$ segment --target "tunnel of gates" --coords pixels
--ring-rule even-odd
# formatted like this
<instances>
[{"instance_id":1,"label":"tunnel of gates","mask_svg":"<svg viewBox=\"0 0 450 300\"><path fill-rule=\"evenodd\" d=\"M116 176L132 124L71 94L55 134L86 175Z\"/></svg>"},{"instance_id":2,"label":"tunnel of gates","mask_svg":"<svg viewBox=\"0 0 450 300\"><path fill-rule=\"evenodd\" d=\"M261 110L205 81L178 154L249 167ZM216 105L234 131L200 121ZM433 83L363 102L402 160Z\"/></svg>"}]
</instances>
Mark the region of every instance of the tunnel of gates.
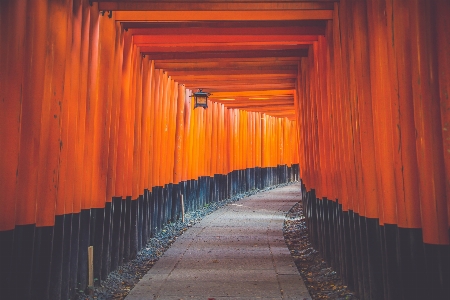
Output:
<instances>
[{"instance_id":1,"label":"tunnel of gates","mask_svg":"<svg viewBox=\"0 0 450 300\"><path fill-rule=\"evenodd\" d=\"M209 109L193 109L189 90L155 67L151 57L141 55L130 34L116 22L85 1L23 1L0 1L0 208L0 288L2 297L10 299L64 299L87 285L87 248L94 245L94 274L97 281L104 279L108 273L135 256L138 250L166 223L179 218L181 194L188 211L243 192L301 178L305 215L312 242L361 299L449 299L450 275L449 218L450 214L449 86L450 82L450 2L445 0L341 0L334 3L333 18L328 21L326 33L310 46L308 56L300 60L295 100L296 120L276 118L260 113L228 109L218 103L209 103Z\"/></svg>"},{"instance_id":2,"label":"tunnel of gates","mask_svg":"<svg viewBox=\"0 0 450 300\"><path fill-rule=\"evenodd\" d=\"M182 195L186 212L198 209L213 201L223 200L248 191L297 180L299 175L296 123L285 118L278 118L259 113L225 108L223 104L208 102L208 109L194 108L190 90L173 80L164 70L156 69L150 57L143 57L132 41L132 36L111 18L102 15L96 6L85 1L1 1L0 6L1 50L0 95L0 168L1 172L0 195L0 298L11 299L69 299L77 289L85 289L88 283L88 247L93 246L93 271L96 285L109 273L136 256L137 252L166 224L180 218Z\"/></svg>"},{"instance_id":3,"label":"tunnel of gates","mask_svg":"<svg viewBox=\"0 0 450 300\"><path fill-rule=\"evenodd\" d=\"M310 47L308 57L301 60L299 74L298 115L300 158L303 200L307 224L313 244L344 279L345 283L358 292L361 299L450 299L450 249L449 244L450 198L449 97L450 75L450 20L450 1L392 0L341 0L335 7L333 20L329 21L326 34Z\"/></svg>"}]
</instances>

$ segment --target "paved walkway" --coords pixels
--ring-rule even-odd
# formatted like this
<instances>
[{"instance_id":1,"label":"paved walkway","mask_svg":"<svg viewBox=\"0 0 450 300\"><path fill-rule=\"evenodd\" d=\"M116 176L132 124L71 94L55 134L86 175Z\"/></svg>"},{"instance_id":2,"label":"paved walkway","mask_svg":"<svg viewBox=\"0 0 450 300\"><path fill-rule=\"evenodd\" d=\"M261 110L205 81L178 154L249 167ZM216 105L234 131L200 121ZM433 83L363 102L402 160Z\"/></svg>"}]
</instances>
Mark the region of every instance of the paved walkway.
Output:
<instances>
[{"instance_id":1,"label":"paved walkway","mask_svg":"<svg viewBox=\"0 0 450 300\"><path fill-rule=\"evenodd\" d=\"M294 184L288 186L257 194L224 207L209 215L180 236L127 296L126 300L147 299L200 299L204 300L235 299L311 299L309 294L296 268L285 243L282 231L285 213L300 199L300 184Z\"/></svg>"}]
</instances>

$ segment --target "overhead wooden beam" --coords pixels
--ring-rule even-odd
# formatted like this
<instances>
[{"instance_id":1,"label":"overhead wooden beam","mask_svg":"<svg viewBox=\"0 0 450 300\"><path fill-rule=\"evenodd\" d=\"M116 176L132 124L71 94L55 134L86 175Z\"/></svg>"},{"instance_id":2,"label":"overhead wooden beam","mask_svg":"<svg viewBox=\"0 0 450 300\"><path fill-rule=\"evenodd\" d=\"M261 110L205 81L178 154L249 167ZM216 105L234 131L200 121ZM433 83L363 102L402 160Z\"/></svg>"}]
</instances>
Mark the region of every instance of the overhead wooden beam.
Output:
<instances>
[{"instance_id":1,"label":"overhead wooden beam","mask_svg":"<svg viewBox=\"0 0 450 300\"><path fill-rule=\"evenodd\" d=\"M276 73L272 74L262 73L258 73L254 74L250 77L246 74L230 74L226 76L218 74L200 74L184 73L178 74L180 75L175 74L171 74L172 79L181 83L178 79L193 80L219 80L223 79L230 80L245 80L251 78L252 80L263 79L296 79L298 74L288 73Z\"/></svg>"},{"instance_id":2,"label":"overhead wooden beam","mask_svg":"<svg viewBox=\"0 0 450 300\"><path fill-rule=\"evenodd\" d=\"M240 108L253 108L258 109L267 108L280 110L289 109L293 109L294 107L293 101L292 103L283 103L281 100L279 103L275 102L273 104L267 105L250 105L243 103L235 103L237 104L230 103L226 103L227 107Z\"/></svg>"},{"instance_id":3,"label":"overhead wooden beam","mask_svg":"<svg viewBox=\"0 0 450 300\"><path fill-rule=\"evenodd\" d=\"M236 80L227 78L228 77L220 78L217 77L213 79L205 78L200 80L209 85L215 85L222 86L226 90L229 86L236 87L241 87L239 86L247 87L257 85L272 84L276 85L281 84L291 85L295 85L297 79L291 78L251 78L253 77L248 78L244 78ZM194 83L198 83L199 79L185 78L183 84L188 85ZM172 77L176 82L177 77ZM270 90L269 88L265 90Z\"/></svg>"},{"instance_id":4,"label":"overhead wooden beam","mask_svg":"<svg viewBox=\"0 0 450 300\"><path fill-rule=\"evenodd\" d=\"M260 112L274 116L277 115L284 115L282 116L288 115L295 114L295 110L293 106L291 109L282 109L278 110L274 109L273 110L267 109L260 110L249 108L242 108L242 110L258 112Z\"/></svg>"},{"instance_id":5,"label":"overhead wooden beam","mask_svg":"<svg viewBox=\"0 0 450 300\"><path fill-rule=\"evenodd\" d=\"M299 29L303 33L304 28L308 28L308 32L314 28L326 28L327 20L270 20L266 21L250 20L234 20L232 21L198 21L180 22L176 21L156 22L150 22L146 21L140 22L136 21L132 22L122 22L123 27L127 29L153 29L170 30L175 29L183 31L184 30L200 30L210 31L212 30L220 32L223 30L233 30L233 28L251 28L260 29L264 32L273 28L277 28L281 27L285 28L294 27Z\"/></svg>"},{"instance_id":6,"label":"overhead wooden beam","mask_svg":"<svg viewBox=\"0 0 450 300\"><path fill-rule=\"evenodd\" d=\"M196 1L192 0L164 0L164 2L198 2L207 3L212 2L210 3L221 2L239 2L242 0L200 0ZM140 3L149 2L159 2L162 0L92 0L92 2L99 2L97 3L104 2L142 2ZM249 3L258 2L289 2L293 0L274 0L276 1L270 0L247 0L245 1ZM296 0L294 1L301 2L338 2L341 0Z\"/></svg>"},{"instance_id":7,"label":"overhead wooden beam","mask_svg":"<svg viewBox=\"0 0 450 300\"><path fill-rule=\"evenodd\" d=\"M182 11L119 11L115 12L115 20L125 22L141 22L145 21L149 22L156 21L236 21L249 20L260 21L283 20L328 20L332 19L333 10L270 10L266 11L252 10L247 10L233 11L225 10L204 12L196 10L186 10Z\"/></svg>"},{"instance_id":8,"label":"overhead wooden beam","mask_svg":"<svg viewBox=\"0 0 450 300\"><path fill-rule=\"evenodd\" d=\"M245 110L249 111L268 112L273 113L286 114L287 112L294 111L294 107L293 105L289 106L278 106L278 105L271 107L258 107L260 108L252 107L244 107L229 105L225 106L228 108L229 108Z\"/></svg>"},{"instance_id":9,"label":"overhead wooden beam","mask_svg":"<svg viewBox=\"0 0 450 300\"><path fill-rule=\"evenodd\" d=\"M294 109L290 110L271 110L267 109L269 110L263 110L260 112L263 112L267 114L276 115L280 115L295 114L295 110ZM248 108L244 110L253 111L258 111L260 110L254 110L250 108Z\"/></svg>"},{"instance_id":10,"label":"overhead wooden beam","mask_svg":"<svg viewBox=\"0 0 450 300\"><path fill-rule=\"evenodd\" d=\"M183 45L170 45L166 46L162 45L152 45L147 47L141 46L140 51L144 54L152 52L162 52L166 53L183 52L212 52L235 51L249 51L272 50L290 50L288 49L296 50L296 49L300 50L307 49L311 43L286 45L287 44L272 45L268 44L250 45L245 43L241 43L233 45L228 44L226 48L224 48L224 45L214 43L206 45L193 44Z\"/></svg>"},{"instance_id":11,"label":"overhead wooden beam","mask_svg":"<svg viewBox=\"0 0 450 300\"><path fill-rule=\"evenodd\" d=\"M223 76L215 81L208 80L194 80L185 78L181 76L177 77L172 77L175 81L186 86L186 88L199 88L199 86L210 91L215 90L213 91L229 92L246 91L250 89L256 91L273 90L280 89L284 90L291 89L295 89L296 83L294 82L283 82L275 81L276 79L270 80L274 82L268 82L261 83L256 80L248 80L241 83L231 82L226 78L228 76ZM252 75L246 75L250 77ZM170 75L170 72L167 73Z\"/></svg>"},{"instance_id":12,"label":"overhead wooden beam","mask_svg":"<svg viewBox=\"0 0 450 300\"><path fill-rule=\"evenodd\" d=\"M206 74L210 71L215 71L215 74L226 74L230 71L259 71L259 73L264 73L268 74L273 73L289 73L293 71L297 71L298 65L290 63L285 64L277 63L269 64L265 63L255 64L256 63L250 64L241 63L239 64L222 64L218 63L214 65L210 65L204 64L199 63L199 65L192 64L188 65L180 66L176 68L169 69L165 69L166 72L170 72L179 74L179 72L189 73L198 72L202 72Z\"/></svg>"},{"instance_id":13,"label":"overhead wooden beam","mask_svg":"<svg viewBox=\"0 0 450 300\"><path fill-rule=\"evenodd\" d=\"M190 75L184 76L171 76L175 81L185 86L189 89L194 90L201 88L207 89L208 92L214 92L218 91L223 92L230 92L245 91L250 88L255 91L281 89L295 89L295 82L278 83L283 80L288 81L295 80L295 74L242 74L242 72L237 75L220 75L194 76ZM274 83L258 83L258 80L272 81ZM242 82L242 84L236 84L231 80ZM224 98L230 98L229 96Z\"/></svg>"},{"instance_id":14,"label":"overhead wooden beam","mask_svg":"<svg viewBox=\"0 0 450 300\"><path fill-rule=\"evenodd\" d=\"M248 1L216 1L212 2L202 1L121 1L99 1L99 10L132 11L185 11L189 10L202 11L245 10L321 10L333 10L333 3L328 1L324 2L311 1L305 2L293 2L259 1L250 2Z\"/></svg>"},{"instance_id":15,"label":"overhead wooden beam","mask_svg":"<svg viewBox=\"0 0 450 300\"><path fill-rule=\"evenodd\" d=\"M250 103L248 104L257 103L267 103L271 101L293 101L293 94L281 94L277 95L275 94L271 95L263 94L259 95L254 92L258 91L245 91L237 92L223 91L219 91L211 94L210 98L214 101L222 101L225 103L233 102ZM218 95L220 93L227 94L225 95ZM218 97L212 97L212 95L216 95ZM246 92L250 92L250 94L246 94Z\"/></svg>"},{"instance_id":16,"label":"overhead wooden beam","mask_svg":"<svg viewBox=\"0 0 450 300\"><path fill-rule=\"evenodd\" d=\"M234 47L245 46L261 46L262 49L277 49L286 49L285 47L288 45L308 45L312 44L316 40L305 40L303 41L259 41L225 42L217 42L205 43L201 42L195 43L190 42L178 43L143 43L137 45L141 48L141 52L151 52L154 47L161 47L174 48L173 51L178 51L179 47L189 47L193 51L206 51L205 49L212 47L215 47L216 50L223 50L227 48L232 48L229 50L234 50Z\"/></svg>"},{"instance_id":17,"label":"overhead wooden beam","mask_svg":"<svg viewBox=\"0 0 450 300\"><path fill-rule=\"evenodd\" d=\"M276 42L288 43L297 42L308 42L310 43L318 40L317 35L304 35L300 34L286 35L184 35L173 34L169 35L133 35L133 41L137 46L155 44L195 44L199 43L203 44L208 43L242 43L269 42L272 44Z\"/></svg>"},{"instance_id":18,"label":"overhead wooden beam","mask_svg":"<svg viewBox=\"0 0 450 300\"><path fill-rule=\"evenodd\" d=\"M239 84L228 81L226 77L220 78L215 82L208 80L189 80L182 78L174 78L175 81L186 86L186 88L191 89L203 88L208 90L210 92L220 91L223 92L230 92L247 91L250 86L252 90L259 91L275 89L295 89L295 83L289 83L291 82L283 83L276 82L272 83L259 83L254 80L244 81L243 84Z\"/></svg>"},{"instance_id":19,"label":"overhead wooden beam","mask_svg":"<svg viewBox=\"0 0 450 300\"><path fill-rule=\"evenodd\" d=\"M160 62L171 63L183 62L190 63L197 62L200 60L204 62L211 62L219 60L223 62L248 62L267 61L265 62L274 61L272 62L281 61L287 61L296 62L300 60L307 51L305 50L296 50L291 54L296 54L291 56L286 56L291 53L283 53L282 51L275 51L282 54L280 56L276 56L276 54L266 53L259 53L263 51L249 51L242 53L244 51L227 51L214 53L214 52L184 53L178 53L174 52L168 53L140 52L144 55L148 55L149 59Z\"/></svg>"},{"instance_id":20,"label":"overhead wooden beam","mask_svg":"<svg viewBox=\"0 0 450 300\"><path fill-rule=\"evenodd\" d=\"M227 69L231 68L234 69L238 69L257 68L261 70L268 69L282 68L283 69L298 69L298 62L296 61L265 60L255 61L220 61L222 60L204 62L200 60L196 62L180 62L172 63L155 61L155 68L159 69L163 69L166 71L176 70L180 71L183 70L187 71L196 70L201 70L205 71L208 69Z\"/></svg>"},{"instance_id":21,"label":"overhead wooden beam","mask_svg":"<svg viewBox=\"0 0 450 300\"><path fill-rule=\"evenodd\" d=\"M185 35L192 36L196 35L200 36L245 35L263 36L267 35L271 36L276 35L280 36L285 35L325 35L325 24L300 25L268 27L254 27L247 23L243 23L243 26L247 25L249 27L238 27L234 26L226 27L206 27L202 26L196 27L170 27L130 28L130 32L134 35L143 35L160 36L158 37L165 36L176 35L181 36Z\"/></svg>"},{"instance_id":22,"label":"overhead wooden beam","mask_svg":"<svg viewBox=\"0 0 450 300\"><path fill-rule=\"evenodd\" d=\"M191 75L202 75L206 76L215 75L222 75L220 76L229 75L252 75L252 76L260 74L266 75L271 74L290 75L297 76L297 69L289 67L284 68L270 68L262 69L258 68L240 69L233 68L223 69L194 70L188 70L190 69L182 70L174 70L167 72L169 76L175 77L176 76L187 76L187 72Z\"/></svg>"},{"instance_id":23,"label":"overhead wooden beam","mask_svg":"<svg viewBox=\"0 0 450 300\"><path fill-rule=\"evenodd\" d=\"M224 89L223 87L211 87L202 83L203 82L199 82L199 83L186 86L186 88L196 91L198 88L202 88L205 91L207 91L213 94L217 92L222 92L225 90L230 93L235 92L244 92L247 90L243 89L227 89L229 88ZM265 88L292 88L292 86L264 86L260 88L262 90ZM278 97L275 99L280 100L293 99L293 94L292 96ZM249 99L245 97L234 97L233 99L240 100L238 101ZM274 98L272 95L270 99ZM217 99L220 100L222 99Z\"/></svg>"},{"instance_id":24,"label":"overhead wooden beam","mask_svg":"<svg viewBox=\"0 0 450 300\"><path fill-rule=\"evenodd\" d=\"M228 101L229 102L223 101L217 101L213 99L210 100L212 101L223 104L224 105L228 107L228 106L232 106L237 108L242 107L247 107L260 108L259 106L245 105L241 105L237 104L241 101L245 101L246 100L242 100ZM289 100L293 101L293 98L289 99L285 99L273 100L274 101L284 101ZM294 104L284 104L284 105L291 106L292 106L291 109L295 108L294 107ZM274 104L266 107L273 107L278 105L278 104ZM264 107L266 106L262 106L260 107ZM283 105L283 104L281 104L279 105Z\"/></svg>"},{"instance_id":25,"label":"overhead wooden beam","mask_svg":"<svg viewBox=\"0 0 450 300\"><path fill-rule=\"evenodd\" d=\"M246 86L242 85L238 86L232 86L223 84L220 81L217 85L213 85L203 82L195 82L197 83L185 84L186 88L193 89L202 88L207 91L213 93L218 91L221 92L225 91L228 92L242 92L248 90L248 85ZM270 84L258 85L254 84L256 85L251 85L252 90L257 90L278 89L276 88L285 89L294 89L296 84Z\"/></svg>"},{"instance_id":26,"label":"overhead wooden beam","mask_svg":"<svg viewBox=\"0 0 450 300\"><path fill-rule=\"evenodd\" d=\"M148 55L151 60L183 60L185 61L203 59L201 60L222 59L220 60L229 59L233 59L237 60L242 59L272 58L276 58L280 59L285 58L293 58L297 59L301 57L307 57L308 53L308 49L289 49L287 50L261 50L257 51L253 50L251 51L247 50L241 51L211 51L189 52L142 52L143 54Z\"/></svg>"},{"instance_id":27,"label":"overhead wooden beam","mask_svg":"<svg viewBox=\"0 0 450 300\"><path fill-rule=\"evenodd\" d=\"M227 108L228 107L239 108L254 108L258 109L259 108L269 108L273 109L275 105L275 107L280 110L285 109L293 109L294 105L293 101L290 103L286 103L273 101L271 104L250 105L249 104L241 103L226 103Z\"/></svg>"},{"instance_id":28,"label":"overhead wooden beam","mask_svg":"<svg viewBox=\"0 0 450 300\"><path fill-rule=\"evenodd\" d=\"M278 104L285 105L289 105L294 104L294 100L292 99L281 99L267 98L267 100L251 100L256 98L254 98L250 97L244 100L228 100L228 101L220 99L215 99L213 98L210 100L222 103L226 103L232 105L239 105L258 106L266 106Z\"/></svg>"},{"instance_id":29,"label":"overhead wooden beam","mask_svg":"<svg viewBox=\"0 0 450 300\"><path fill-rule=\"evenodd\" d=\"M289 95L293 95L295 90L291 90L290 89L286 90L276 90L256 91L251 91L251 90L243 92L218 92L213 95L209 96L212 98L225 98L233 96L245 96L249 97L254 96L268 96Z\"/></svg>"}]
</instances>

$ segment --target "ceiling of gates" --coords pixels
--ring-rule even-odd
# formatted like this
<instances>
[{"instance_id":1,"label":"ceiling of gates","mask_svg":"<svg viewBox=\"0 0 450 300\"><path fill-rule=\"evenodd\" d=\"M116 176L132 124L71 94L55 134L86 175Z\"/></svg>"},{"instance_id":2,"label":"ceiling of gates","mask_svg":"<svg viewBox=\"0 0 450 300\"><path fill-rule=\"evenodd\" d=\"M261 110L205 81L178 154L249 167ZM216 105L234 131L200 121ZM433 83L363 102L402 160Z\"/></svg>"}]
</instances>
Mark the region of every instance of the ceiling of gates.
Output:
<instances>
[{"instance_id":1,"label":"ceiling of gates","mask_svg":"<svg viewBox=\"0 0 450 300\"><path fill-rule=\"evenodd\" d=\"M259 111L273 116L294 118L294 96L300 59L308 55L308 49L317 40L319 35L324 35L327 21L332 18L334 1L327 0L305 1L288 1L284 0L272 1L257 0L235 1L206 0L200 1L176 0L157 1L153 0L111 0L107 1L99 0L99 9L114 13L116 21L122 22L125 29L132 32L134 43L140 48L141 52L155 61L155 68L162 69L176 81L194 91L199 89L211 93L210 100L222 103L229 108L237 108L250 111Z\"/></svg>"}]
</instances>

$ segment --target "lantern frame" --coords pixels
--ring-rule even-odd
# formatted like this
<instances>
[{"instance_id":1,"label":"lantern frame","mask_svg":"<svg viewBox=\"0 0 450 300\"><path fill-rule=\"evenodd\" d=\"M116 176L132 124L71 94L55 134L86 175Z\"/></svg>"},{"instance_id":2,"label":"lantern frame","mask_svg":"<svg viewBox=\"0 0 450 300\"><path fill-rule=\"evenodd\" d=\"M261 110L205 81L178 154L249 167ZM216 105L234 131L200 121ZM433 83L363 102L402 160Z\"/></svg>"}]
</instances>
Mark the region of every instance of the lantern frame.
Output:
<instances>
[{"instance_id":1,"label":"lantern frame","mask_svg":"<svg viewBox=\"0 0 450 300\"><path fill-rule=\"evenodd\" d=\"M203 92L202 89L198 89L198 92L194 92L193 94L194 98L194 109L198 107L202 107L205 109L209 107L207 105L208 97L210 94L211 93Z\"/></svg>"}]
</instances>

